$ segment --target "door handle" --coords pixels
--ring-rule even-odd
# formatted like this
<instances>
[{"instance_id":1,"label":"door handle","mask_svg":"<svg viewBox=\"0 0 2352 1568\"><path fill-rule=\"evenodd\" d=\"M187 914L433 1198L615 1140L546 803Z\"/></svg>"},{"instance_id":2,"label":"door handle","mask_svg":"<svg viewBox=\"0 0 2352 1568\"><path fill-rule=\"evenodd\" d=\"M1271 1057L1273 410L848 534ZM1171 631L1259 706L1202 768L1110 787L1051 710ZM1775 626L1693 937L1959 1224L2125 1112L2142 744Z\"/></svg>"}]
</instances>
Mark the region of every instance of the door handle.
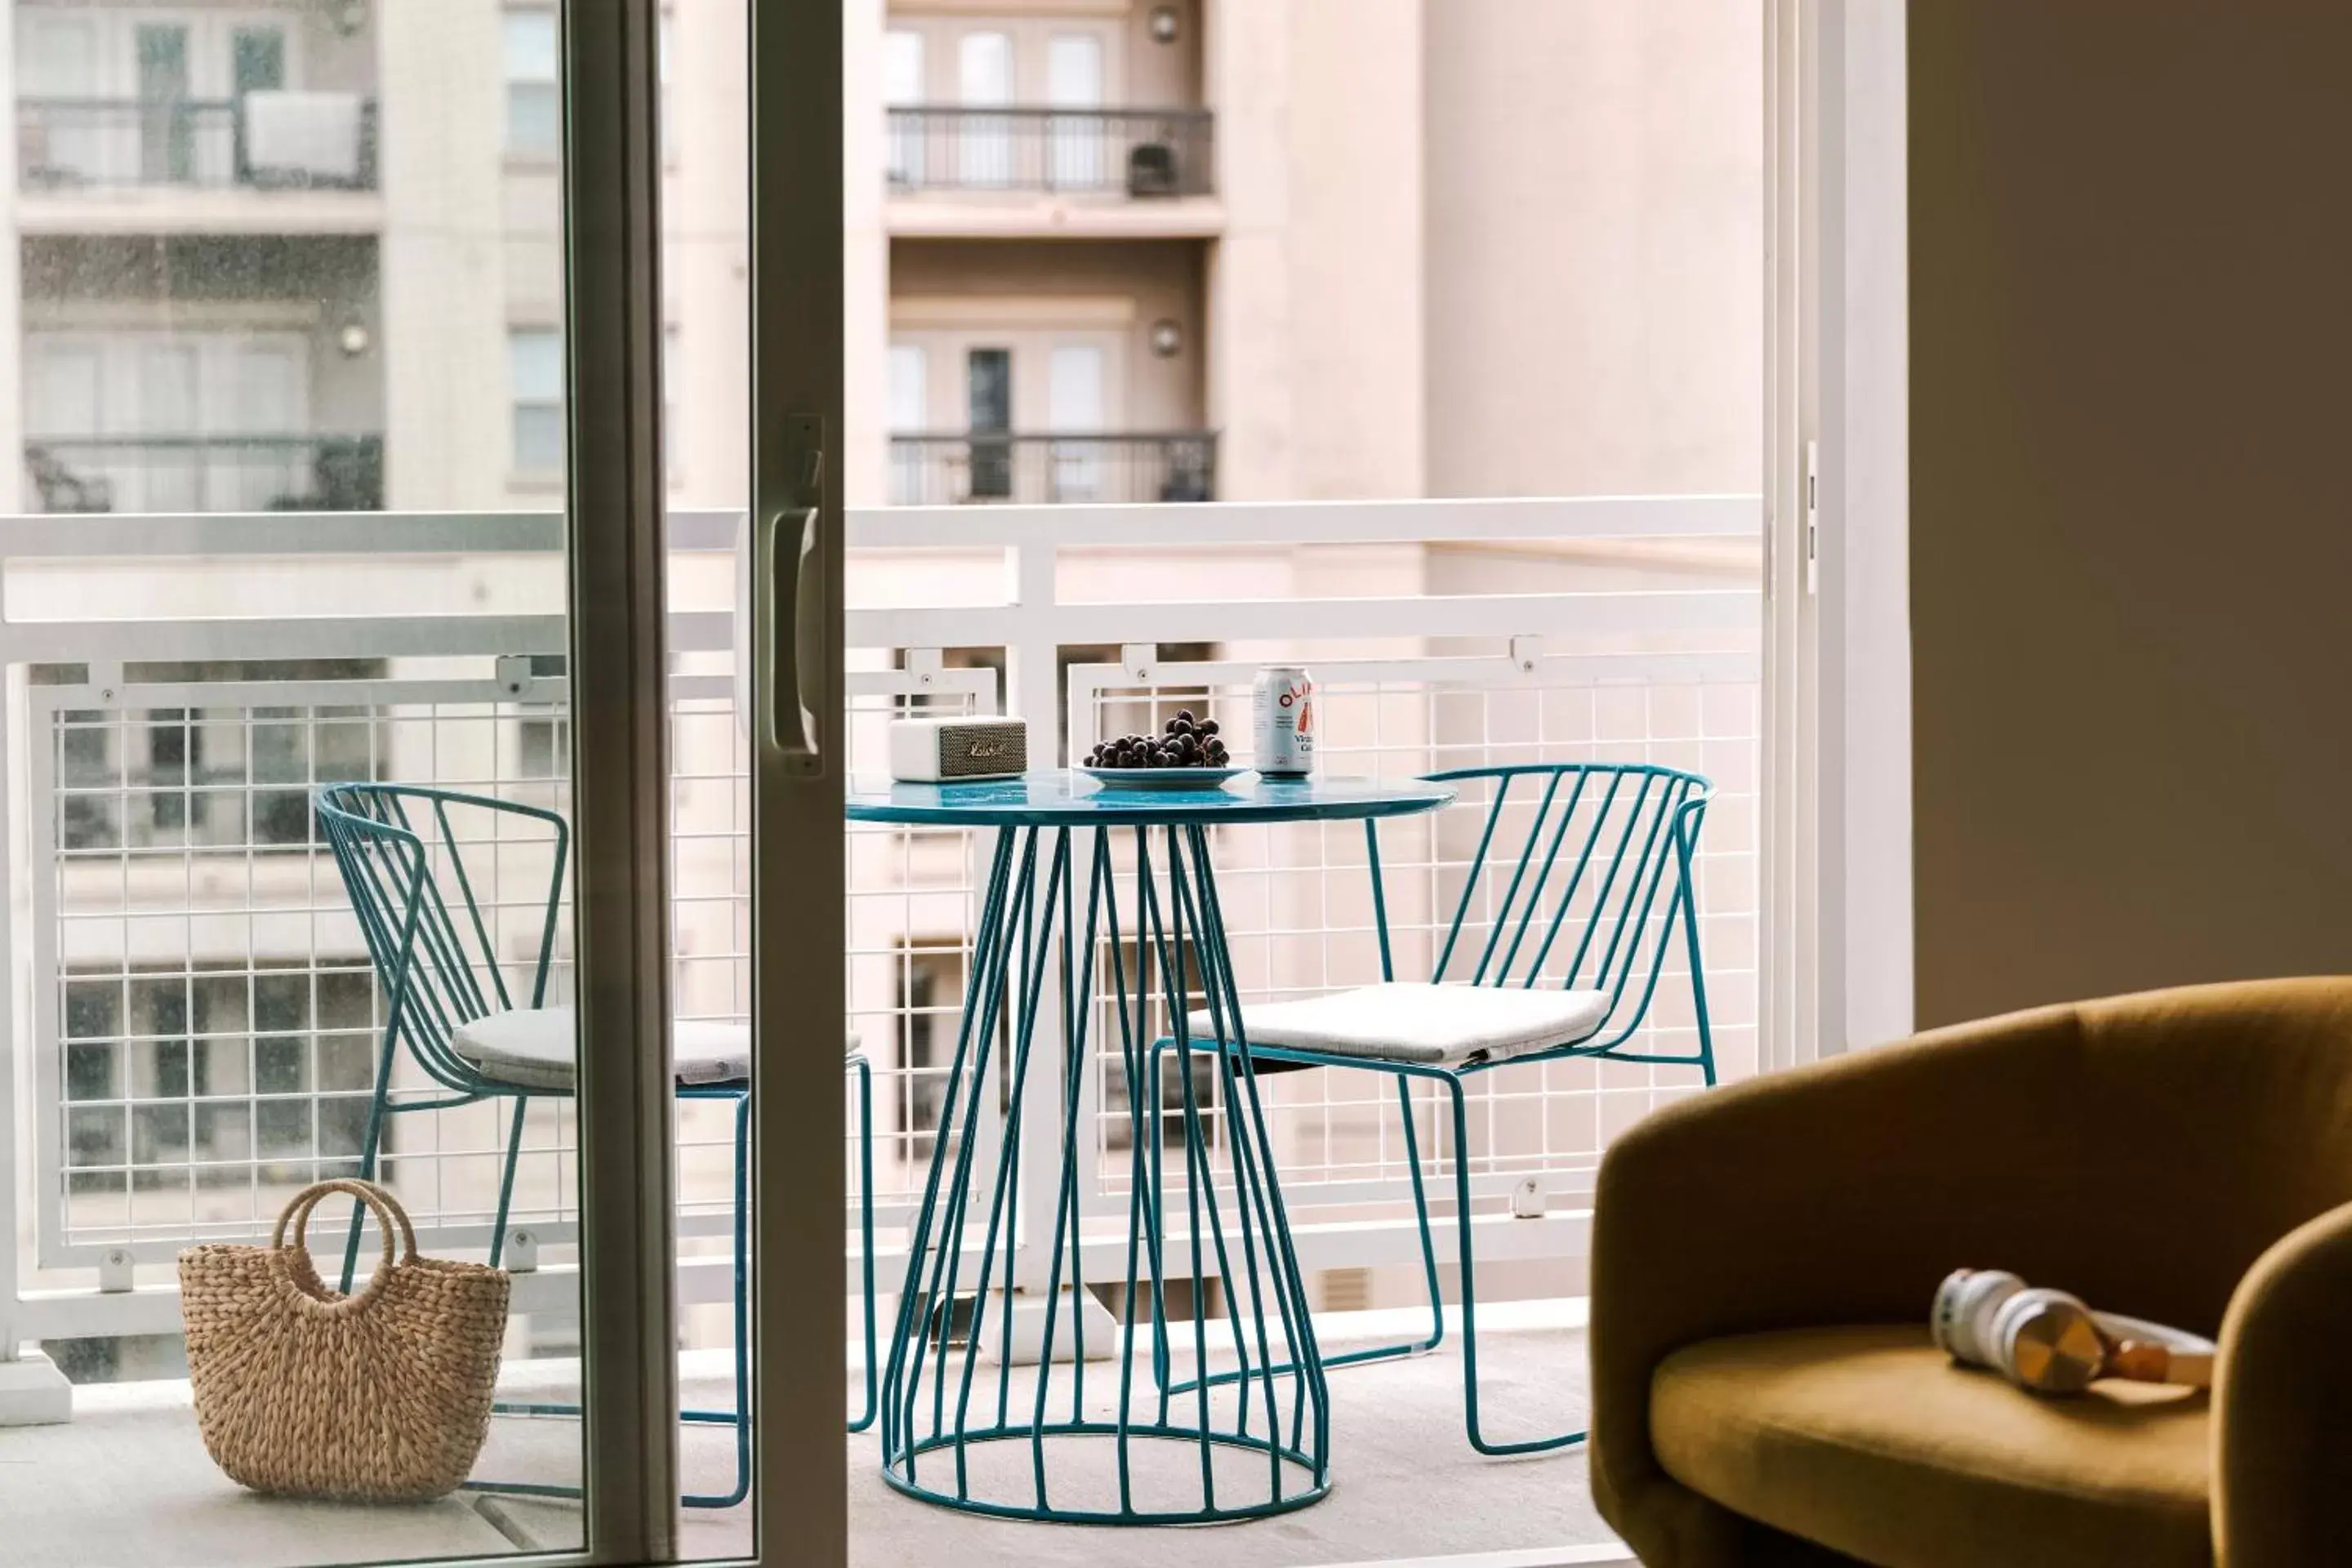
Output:
<instances>
[{"instance_id":1,"label":"door handle","mask_svg":"<svg viewBox=\"0 0 2352 1568\"><path fill-rule=\"evenodd\" d=\"M781 478L788 504L764 514L755 532L754 610L761 667L769 677L761 737L793 774L814 777L824 771L824 711L827 700L831 585L824 539L822 422L813 416L793 416L787 421L786 471Z\"/></svg>"}]
</instances>

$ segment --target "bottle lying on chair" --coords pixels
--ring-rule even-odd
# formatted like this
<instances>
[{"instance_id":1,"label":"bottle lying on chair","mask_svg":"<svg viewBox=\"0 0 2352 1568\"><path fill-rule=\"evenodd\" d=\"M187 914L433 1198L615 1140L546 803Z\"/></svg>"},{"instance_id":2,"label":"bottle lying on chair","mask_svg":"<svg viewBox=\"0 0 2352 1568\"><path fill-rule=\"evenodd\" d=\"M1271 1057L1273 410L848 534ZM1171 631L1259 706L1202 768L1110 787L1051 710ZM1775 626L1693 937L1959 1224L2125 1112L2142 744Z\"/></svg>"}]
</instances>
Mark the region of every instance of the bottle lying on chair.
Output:
<instances>
[{"instance_id":1,"label":"bottle lying on chair","mask_svg":"<svg viewBox=\"0 0 2352 1568\"><path fill-rule=\"evenodd\" d=\"M2210 1387L2216 1348L2211 1342L2178 1329L2092 1309L2063 1289L2028 1287L2020 1277L2004 1271L1961 1268L1948 1276L1937 1290L1930 1319L1932 1339L1957 1362L1990 1368L2029 1392L2048 1394L2079 1394L2094 1381L2106 1378Z\"/></svg>"}]
</instances>

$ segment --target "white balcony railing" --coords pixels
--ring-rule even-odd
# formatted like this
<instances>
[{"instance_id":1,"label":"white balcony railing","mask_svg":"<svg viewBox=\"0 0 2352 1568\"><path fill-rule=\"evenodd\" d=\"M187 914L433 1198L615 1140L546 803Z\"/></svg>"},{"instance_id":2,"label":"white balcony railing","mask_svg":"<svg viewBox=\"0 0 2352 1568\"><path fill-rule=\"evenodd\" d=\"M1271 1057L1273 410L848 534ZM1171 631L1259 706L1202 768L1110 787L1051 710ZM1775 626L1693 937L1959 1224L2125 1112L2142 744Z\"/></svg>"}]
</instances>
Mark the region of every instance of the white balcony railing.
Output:
<instances>
[{"instance_id":1,"label":"white balcony railing","mask_svg":"<svg viewBox=\"0 0 2352 1568\"><path fill-rule=\"evenodd\" d=\"M29 1245L0 1258L0 1313L22 1338L167 1331L177 1325L168 1259L189 1240L261 1234L291 1187L351 1161L371 1084L380 1001L331 859L310 843L307 790L329 779L372 775L565 804L562 524L554 514L283 514L0 519L0 661L10 672L6 742L12 1003L0 1048L0 1202ZM912 704L1024 712L1044 758L1191 704L1229 716L1261 658L1306 658L1319 673L1327 767L1399 773L1534 756L1631 758L1698 767L1719 785L1702 845L1700 901L1718 1057L1732 1076L1754 1063L1759 504L1751 497L1568 501L950 509L854 513L849 569L853 769L872 771L887 718ZM886 1252L926 1153L975 912L974 848L961 834L860 829L850 835L849 1021L877 1065L877 1188ZM687 1016L741 1016L748 993L745 756L732 710L732 513L672 518L676 991ZM1495 1256L1560 1259L1581 1254L1583 1194L1609 1135L1696 1078L1671 1068L1556 1064L1492 1074L1468 1152L1482 1194L1538 1183L1549 1224L1496 1226ZM1393 1102L1345 1074L1275 1079L1276 1132L1307 1268L1361 1269L1412 1260ZM1237 954L1261 994L1361 982L1377 972L1359 832L1239 830L1219 842ZM488 1107L404 1117L387 1168L434 1247L485 1242L500 1134ZM525 1309L565 1300L574 1203L568 1107L533 1109L513 1220L541 1237L541 1278L520 1286ZM680 1116L689 1297L721 1291L728 1130L689 1106ZM1113 1053L1079 1087L1098 1158L1085 1199L1108 1251L1125 1215L1126 1124ZM1445 816L1383 839L1389 868L1428 892L1391 906L1400 924L1423 923L1467 848ZM545 870L528 846L486 847L486 900L521 928ZM1689 1037L1687 990L1668 980L1651 1027L1669 1052ZM1039 1063L1027 1091L1059 1105L1058 1064Z\"/></svg>"}]
</instances>

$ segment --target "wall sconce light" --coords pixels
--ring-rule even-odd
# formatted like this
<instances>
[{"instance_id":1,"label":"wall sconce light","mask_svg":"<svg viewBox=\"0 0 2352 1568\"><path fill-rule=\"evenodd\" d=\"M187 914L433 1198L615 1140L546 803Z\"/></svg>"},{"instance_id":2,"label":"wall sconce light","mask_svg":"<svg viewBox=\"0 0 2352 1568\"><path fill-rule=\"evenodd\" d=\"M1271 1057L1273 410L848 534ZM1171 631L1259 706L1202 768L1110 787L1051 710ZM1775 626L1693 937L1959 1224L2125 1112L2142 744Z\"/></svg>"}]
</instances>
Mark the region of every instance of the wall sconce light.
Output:
<instances>
[{"instance_id":1,"label":"wall sconce light","mask_svg":"<svg viewBox=\"0 0 2352 1568\"><path fill-rule=\"evenodd\" d=\"M1173 5L1162 5L1155 7L1149 16L1149 27L1150 35L1155 41L1163 44L1174 43L1179 35L1180 22L1177 11Z\"/></svg>"},{"instance_id":2,"label":"wall sconce light","mask_svg":"<svg viewBox=\"0 0 2352 1568\"><path fill-rule=\"evenodd\" d=\"M330 8L333 26L344 37L355 37L366 26L367 14L365 0L342 0Z\"/></svg>"},{"instance_id":3,"label":"wall sconce light","mask_svg":"<svg viewBox=\"0 0 2352 1568\"><path fill-rule=\"evenodd\" d=\"M1163 359L1175 357L1182 349L1182 332L1180 324L1172 319L1162 319L1154 322L1150 330L1149 338L1150 346L1154 355Z\"/></svg>"},{"instance_id":4,"label":"wall sconce light","mask_svg":"<svg viewBox=\"0 0 2352 1568\"><path fill-rule=\"evenodd\" d=\"M357 358L366 353L372 345L372 334L366 323L356 315L347 319L337 332L337 346L342 354L350 358Z\"/></svg>"}]
</instances>

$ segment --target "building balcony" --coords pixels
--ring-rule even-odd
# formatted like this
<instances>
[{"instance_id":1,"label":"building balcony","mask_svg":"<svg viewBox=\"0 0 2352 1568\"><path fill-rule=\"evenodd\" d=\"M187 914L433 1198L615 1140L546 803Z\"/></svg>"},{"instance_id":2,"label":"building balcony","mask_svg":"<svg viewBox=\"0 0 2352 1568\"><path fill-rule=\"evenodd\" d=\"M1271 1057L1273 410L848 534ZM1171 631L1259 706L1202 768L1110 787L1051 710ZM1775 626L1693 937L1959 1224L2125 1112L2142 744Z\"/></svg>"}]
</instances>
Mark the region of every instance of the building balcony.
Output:
<instances>
[{"instance_id":1,"label":"building balcony","mask_svg":"<svg viewBox=\"0 0 2352 1568\"><path fill-rule=\"evenodd\" d=\"M267 502L223 491L244 514L0 517L0 663L10 676L0 867L16 942L0 1016L0 1111L17 1157L0 1162L0 1317L75 1377L68 1422L0 1431L14 1563L307 1563L567 1547L580 1538L577 1504L463 1494L426 1506L258 1506L212 1467L189 1410L173 1259L194 1242L261 1239L292 1192L356 1163L387 1001L308 800L320 782L374 777L569 808L564 530L560 512L255 515ZM1328 767L1391 778L1541 752L1688 764L1715 777L1723 831L1699 859L1717 1051L1735 1079L1755 1064L1759 501L1736 497L1114 509L877 509L847 515L845 772L877 772L891 717L910 710L1023 714L1045 765L1191 705L1243 731L1258 660L1312 659ZM894 1321L972 944L974 844L955 829L859 826L845 832L847 1019L873 1066L871 1169L842 1110L847 1190L872 1197L882 1323ZM1478 1106L1475 1141L1444 1152L1468 1169L1471 1212L1434 1219L1441 1249L1467 1224L1519 1300L1480 1302L1485 1407L1496 1423L1549 1423L1584 1402L1578 1310L1595 1161L1615 1129L1693 1086L1651 1068L1615 1082L1538 1066ZM1522 1552L1602 1535L1588 1512L1556 1503L1583 1464L1495 1465L1462 1441L1459 1332L1436 1355L1332 1373L1336 1492L1288 1521L1225 1531L1217 1559L1250 1568L1361 1561L1370 1549ZM737 513L677 511L667 531L683 595L671 614L674 994L681 1017L743 1021L751 832L733 659ZM1390 1103L1335 1095L1304 1072L1268 1080L1268 1113L1287 1214L1326 1348L1374 1344L1426 1322L1412 1184ZM1237 832L1220 852L1246 1002L1365 983L1382 973L1366 863L1341 840ZM578 1377L576 1124L542 1104L523 1127L510 1225L536 1237L536 1267L517 1272L503 1385L514 1396L554 1397ZM725 1405L730 1363L730 1123L691 1102L678 1108L681 1380L694 1404ZM496 1221L496 1107L450 1104L406 1117L386 1169L430 1255L482 1258ZM1029 1126L1082 1116L1085 1278L1101 1291L1126 1255L1137 1125L1116 1039L1071 1058L1083 1093L1065 1102L1060 1077L1020 1080ZM890 1492L868 1436L850 1440L859 1563L1047 1558L1073 1538L1055 1527L973 1522ZM1476 807L1399 823L1383 843L1401 879L1384 910L1409 954L1431 952L1465 871ZM478 1475L559 1484L577 1477L579 1429L566 1422L499 1418ZM162 509L113 445L39 447L82 479L55 510ZM518 841L477 863L486 908L540 910L548 864ZM842 1251L781 1263L860 1289L859 1207L850 1205ZM718 1428L691 1427L680 1441L688 1484L707 1489L732 1458ZM1196 1560L1199 1536L1156 1531L1120 1538L1137 1568ZM690 1553L731 1555L749 1525L740 1509L693 1515ZM1022 1182L1019 1234L1053 1234L1055 1184ZM1660 1009L1643 1039L1686 1049L1691 1017ZM1679 546L1712 540L1724 558L1704 576ZM1612 547L1601 563L1541 553L1561 543ZM324 490L314 438L309 468L277 483ZM984 459L1011 438L959 437Z\"/></svg>"},{"instance_id":2,"label":"building balcony","mask_svg":"<svg viewBox=\"0 0 2352 1568\"><path fill-rule=\"evenodd\" d=\"M1031 504L1201 502L1213 500L1217 436L1213 430L1127 435L914 435L891 437L889 492L892 505Z\"/></svg>"},{"instance_id":3,"label":"building balcony","mask_svg":"<svg viewBox=\"0 0 2352 1568\"><path fill-rule=\"evenodd\" d=\"M1214 116L1204 109L1098 110L917 106L888 109L885 147L890 232L908 237L974 237L1071 233L1129 237L1210 236L1223 229L1223 207L1214 198Z\"/></svg>"},{"instance_id":4,"label":"building balcony","mask_svg":"<svg viewBox=\"0 0 2352 1568\"><path fill-rule=\"evenodd\" d=\"M269 91L227 100L20 99L16 107L22 224L28 232L194 231L271 231L289 227L339 232L377 212L377 118L374 101L346 93Z\"/></svg>"},{"instance_id":5,"label":"building balcony","mask_svg":"<svg viewBox=\"0 0 2352 1568\"><path fill-rule=\"evenodd\" d=\"M26 501L46 513L141 512L379 511L383 506L383 438L379 436L236 435L192 437L138 436L38 438L26 444Z\"/></svg>"}]
</instances>

